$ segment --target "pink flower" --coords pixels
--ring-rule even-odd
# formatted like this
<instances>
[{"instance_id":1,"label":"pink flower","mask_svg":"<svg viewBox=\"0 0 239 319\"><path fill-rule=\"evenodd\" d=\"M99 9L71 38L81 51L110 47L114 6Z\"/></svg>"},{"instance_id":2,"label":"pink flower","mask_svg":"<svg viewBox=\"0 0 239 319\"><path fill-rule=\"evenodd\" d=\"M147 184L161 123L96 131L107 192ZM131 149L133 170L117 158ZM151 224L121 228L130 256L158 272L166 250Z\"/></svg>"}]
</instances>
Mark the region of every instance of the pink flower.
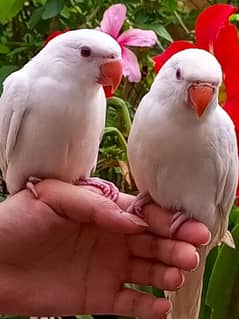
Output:
<instances>
[{"instance_id":1,"label":"pink flower","mask_svg":"<svg viewBox=\"0 0 239 319\"><path fill-rule=\"evenodd\" d=\"M138 29L130 29L124 32L119 35L121 29L125 20L127 10L125 5L121 4L116 4L111 6L104 12L103 19L100 25L100 30L110 35L118 42L121 47L122 51L123 67L123 75L128 78L129 82L139 82L141 78L141 74L140 69L136 55L130 50L126 46L148 47L152 46L156 43L157 39L156 35L153 31L149 31Z\"/></svg>"}]
</instances>

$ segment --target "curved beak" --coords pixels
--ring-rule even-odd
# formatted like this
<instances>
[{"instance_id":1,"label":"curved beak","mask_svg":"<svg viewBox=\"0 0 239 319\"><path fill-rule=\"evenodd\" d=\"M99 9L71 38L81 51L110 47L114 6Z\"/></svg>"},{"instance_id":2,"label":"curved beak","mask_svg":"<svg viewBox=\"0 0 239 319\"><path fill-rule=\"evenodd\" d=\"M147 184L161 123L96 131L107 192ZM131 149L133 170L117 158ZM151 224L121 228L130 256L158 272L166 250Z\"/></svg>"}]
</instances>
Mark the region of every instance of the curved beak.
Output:
<instances>
[{"instance_id":1,"label":"curved beak","mask_svg":"<svg viewBox=\"0 0 239 319\"><path fill-rule=\"evenodd\" d=\"M215 89L211 84L201 82L203 83L192 84L188 89L188 99L191 106L200 118L212 99Z\"/></svg>"},{"instance_id":2,"label":"curved beak","mask_svg":"<svg viewBox=\"0 0 239 319\"><path fill-rule=\"evenodd\" d=\"M115 60L117 61L113 61L107 62L105 63L100 66L100 75L98 79L98 83L103 85L104 86L111 86L112 93L114 93L118 87L121 81L122 75L122 69L123 69L121 60Z\"/></svg>"}]
</instances>

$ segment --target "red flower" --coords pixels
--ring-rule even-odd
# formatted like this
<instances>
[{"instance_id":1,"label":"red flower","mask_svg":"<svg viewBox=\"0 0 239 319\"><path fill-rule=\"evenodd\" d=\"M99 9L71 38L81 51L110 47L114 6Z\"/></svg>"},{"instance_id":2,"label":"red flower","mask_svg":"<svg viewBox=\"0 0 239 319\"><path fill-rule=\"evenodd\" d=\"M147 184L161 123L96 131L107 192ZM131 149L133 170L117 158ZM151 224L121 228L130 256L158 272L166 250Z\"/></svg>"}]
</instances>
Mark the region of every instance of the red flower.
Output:
<instances>
[{"instance_id":1,"label":"red flower","mask_svg":"<svg viewBox=\"0 0 239 319\"><path fill-rule=\"evenodd\" d=\"M227 4L218 4L211 6L202 12L198 17L196 22L195 33L196 45L186 41L176 41L169 46L163 53L153 58L155 65L155 71L158 72L164 63L174 54L188 48L194 47L206 50L214 54L221 65L223 72L227 98L223 107L231 117L234 123L238 142L239 142L239 56L238 33L237 28L229 22L229 18L233 13L237 12L237 8ZM239 188L238 190L238 196L239 194Z\"/></svg>"},{"instance_id":2,"label":"red flower","mask_svg":"<svg viewBox=\"0 0 239 319\"><path fill-rule=\"evenodd\" d=\"M59 35L69 31L71 30L68 28L67 28L63 31L55 31L48 36L44 43L44 46L51 40Z\"/></svg>"},{"instance_id":3,"label":"red flower","mask_svg":"<svg viewBox=\"0 0 239 319\"><path fill-rule=\"evenodd\" d=\"M224 4L217 4L212 6L211 6L202 12L198 17L196 23L195 32L196 44L186 41L176 41L169 46L163 53L153 58L155 65L155 70L157 73L164 63L174 54L185 49L195 47L199 48L204 49L214 54L223 67L227 68L227 64L231 64L228 60L228 56L232 54L231 49L235 49L238 45L238 39L237 30L235 26L229 23L229 16L237 11L237 8L230 5Z\"/></svg>"},{"instance_id":4,"label":"red flower","mask_svg":"<svg viewBox=\"0 0 239 319\"><path fill-rule=\"evenodd\" d=\"M231 15L237 11L237 8L230 5L224 4L218 4L209 7L199 15L196 24L195 32L196 36L196 41L197 47L210 51L211 46L215 47L215 46L219 45L219 49L224 51L225 44L230 44L231 39L225 39L227 43L222 43L220 37L220 33L225 29L231 29L231 27L235 28L233 25L229 24L229 20L230 15Z\"/></svg>"},{"instance_id":5,"label":"red flower","mask_svg":"<svg viewBox=\"0 0 239 319\"><path fill-rule=\"evenodd\" d=\"M187 41L176 41L169 45L169 46L163 53L157 56L153 57L154 64L154 68L156 73L160 70L164 63L172 56L176 53L183 50L196 47L194 44Z\"/></svg>"},{"instance_id":6,"label":"red flower","mask_svg":"<svg viewBox=\"0 0 239 319\"><path fill-rule=\"evenodd\" d=\"M237 8L233 6L225 4L217 4L212 6L211 6L202 12L198 17L196 23L195 32L196 44L185 41L176 41L169 46L163 53L153 58L155 65L155 71L158 72L164 63L174 54L185 49L195 47L206 50L215 55L221 65L224 75L224 81L227 95L227 99L224 106L225 110L229 113L233 120L239 137L239 54L238 35L237 28L233 25L229 23L229 16L237 11Z\"/></svg>"}]
</instances>

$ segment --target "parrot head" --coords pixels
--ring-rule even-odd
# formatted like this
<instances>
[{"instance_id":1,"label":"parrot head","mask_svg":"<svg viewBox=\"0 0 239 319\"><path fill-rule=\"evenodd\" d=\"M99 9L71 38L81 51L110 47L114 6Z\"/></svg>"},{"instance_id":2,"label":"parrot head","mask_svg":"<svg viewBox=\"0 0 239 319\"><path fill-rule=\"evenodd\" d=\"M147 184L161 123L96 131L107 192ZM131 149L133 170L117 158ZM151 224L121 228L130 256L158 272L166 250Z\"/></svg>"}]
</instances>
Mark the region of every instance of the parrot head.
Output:
<instances>
[{"instance_id":1,"label":"parrot head","mask_svg":"<svg viewBox=\"0 0 239 319\"><path fill-rule=\"evenodd\" d=\"M116 90L120 83L122 75L122 64L121 49L118 43L109 35L98 30L84 29L74 30L59 35L50 41L42 50L39 55L50 59L51 64L61 66L58 70L62 69L62 76L71 75L76 81L79 80L86 85L91 85L97 83L103 85L111 86L113 92Z\"/></svg>"},{"instance_id":2,"label":"parrot head","mask_svg":"<svg viewBox=\"0 0 239 319\"><path fill-rule=\"evenodd\" d=\"M160 99L164 98L171 99L171 104L173 108L177 105L183 105L185 109L192 111L199 120L206 110L209 110L217 105L218 93L222 78L222 73L220 65L214 56L208 52L204 50L194 48L190 48L175 54L165 63L159 72L154 82L152 89L159 91Z\"/></svg>"}]
</instances>

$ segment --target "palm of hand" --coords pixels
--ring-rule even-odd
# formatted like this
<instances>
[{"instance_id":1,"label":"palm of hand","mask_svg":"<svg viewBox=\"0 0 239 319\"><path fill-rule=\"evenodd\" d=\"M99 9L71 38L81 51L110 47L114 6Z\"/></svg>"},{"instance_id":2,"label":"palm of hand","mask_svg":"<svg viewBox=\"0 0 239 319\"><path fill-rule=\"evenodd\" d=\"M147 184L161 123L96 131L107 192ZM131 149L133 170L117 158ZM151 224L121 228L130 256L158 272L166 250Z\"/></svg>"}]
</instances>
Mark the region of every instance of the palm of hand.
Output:
<instances>
[{"instance_id":1,"label":"palm of hand","mask_svg":"<svg viewBox=\"0 0 239 319\"><path fill-rule=\"evenodd\" d=\"M121 313L127 315L142 313L146 305L141 306L142 296L152 303L155 301L153 297L144 295L124 288L123 282L134 281L133 271L138 268L136 258L133 251L140 249L135 235L127 235L107 232L103 229L93 224L79 224L58 215L48 206L41 202L33 199L27 191L24 196L16 195L15 201L3 203L2 205L8 204L8 215L0 215L0 225L5 225L1 230L1 236L5 236L7 231L8 249L2 261L0 255L0 279L4 288L6 300L10 298L17 310L22 315L36 314L41 315L92 313ZM14 283L14 291L8 290L10 277ZM162 311L168 307L168 301L161 300ZM0 310L9 309L8 302L5 302ZM26 312L26 295L30 297ZM150 267L151 262L145 262L145 266ZM57 299L57 309L52 301ZM176 277L180 277L176 269ZM6 217L12 214L10 220ZM149 280L146 273L145 280ZM4 263L7 257L8 263ZM17 300L13 301L14 295ZM1 274L5 275L1 279Z\"/></svg>"},{"instance_id":2,"label":"palm of hand","mask_svg":"<svg viewBox=\"0 0 239 319\"><path fill-rule=\"evenodd\" d=\"M183 241L187 240L195 245L205 242L208 238L208 230L196 222L186 225L178 235L179 240L168 239L170 214L154 206L150 207L146 212L150 232L144 232L140 226L132 225L129 220L126 225L119 213L119 207L111 201L106 201L103 197L78 187L55 181L46 182L40 184L41 201L34 199L28 191L24 191L7 200L0 205L0 251L5 252L0 255L0 279L1 285L0 308L2 313L25 315L64 315L98 313L117 314L147 318L161 318L169 309L169 301L128 289L123 286L125 282L156 286L168 290L178 288L182 283L182 274L179 268L186 270L190 270L197 265L198 261L195 254L195 247ZM121 193L120 206L127 207L132 198ZM110 232L111 226L116 230L120 229L122 233ZM136 234L123 234L124 231Z\"/></svg>"}]
</instances>

